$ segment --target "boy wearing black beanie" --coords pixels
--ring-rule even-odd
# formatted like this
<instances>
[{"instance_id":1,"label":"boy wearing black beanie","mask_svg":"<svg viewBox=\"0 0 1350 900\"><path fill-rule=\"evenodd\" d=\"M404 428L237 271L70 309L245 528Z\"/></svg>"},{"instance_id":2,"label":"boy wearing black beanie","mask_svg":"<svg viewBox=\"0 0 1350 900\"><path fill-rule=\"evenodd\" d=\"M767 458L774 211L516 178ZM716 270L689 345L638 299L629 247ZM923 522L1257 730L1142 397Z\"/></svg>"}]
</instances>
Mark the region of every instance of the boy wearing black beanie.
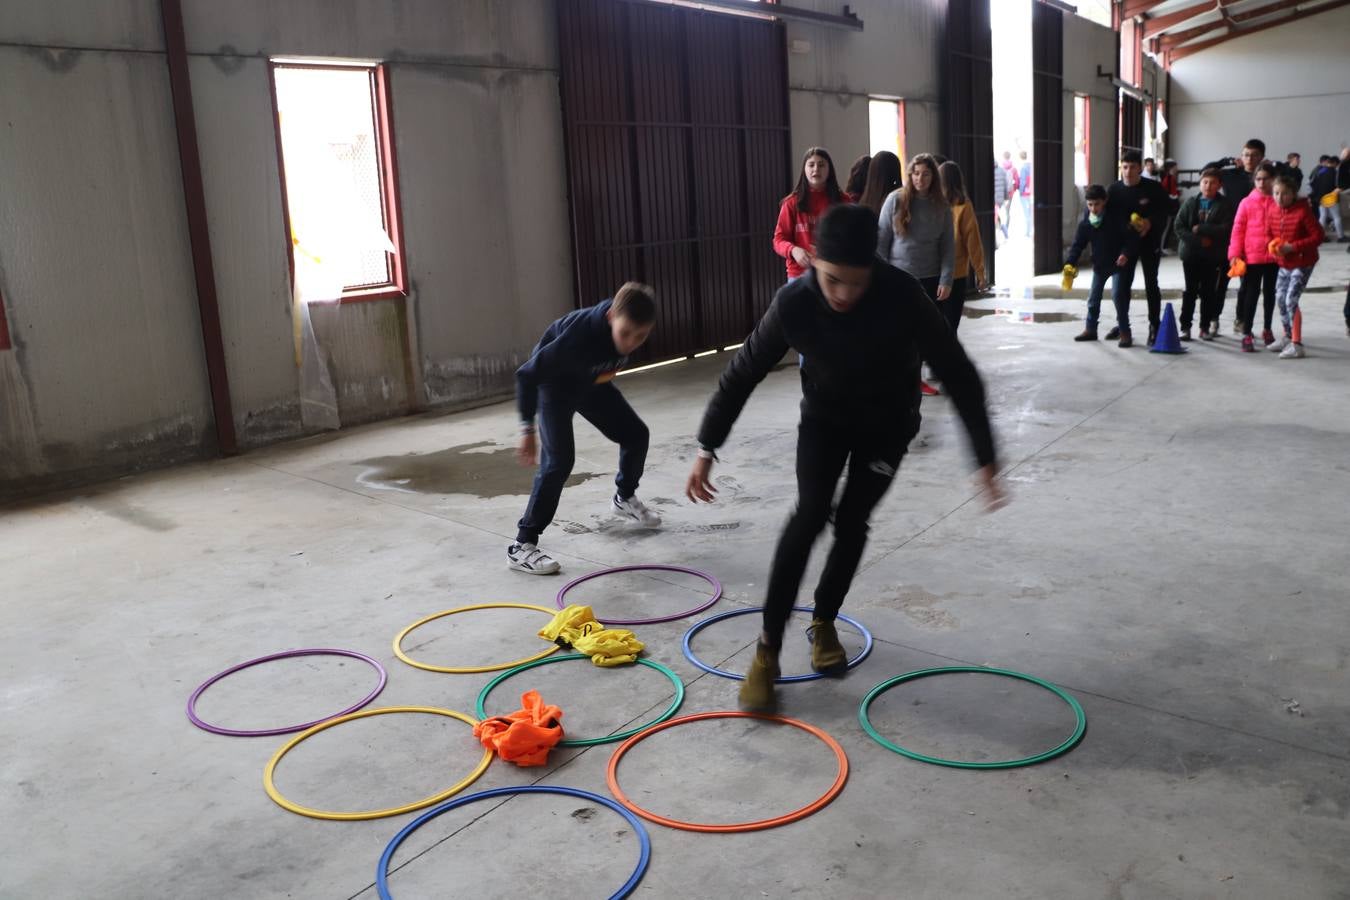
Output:
<instances>
[{"instance_id":1,"label":"boy wearing black beanie","mask_svg":"<svg viewBox=\"0 0 1350 900\"><path fill-rule=\"evenodd\" d=\"M833 514L835 538L816 592L810 638L814 670L837 676L846 670L846 657L833 624L861 560L872 511L885 494L920 421L920 360L927 361L947 388L969 434L989 511L1006 503L997 474L995 450L981 379L942 315L916 279L876 257L876 217L869 209L852 204L833 207L817 224L815 257L807 274L783 286L749 338L728 365L707 408L699 433L699 450L685 492L692 501L712 502L711 465L752 391L791 348L801 353L802 404L797 453L798 504L786 525L774 555L765 601L763 632L739 698L746 711L772 711L782 637L798 593L812 545ZM847 481L837 508L831 509L837 483L847 467Z\"/></svg>"}]
</instances>

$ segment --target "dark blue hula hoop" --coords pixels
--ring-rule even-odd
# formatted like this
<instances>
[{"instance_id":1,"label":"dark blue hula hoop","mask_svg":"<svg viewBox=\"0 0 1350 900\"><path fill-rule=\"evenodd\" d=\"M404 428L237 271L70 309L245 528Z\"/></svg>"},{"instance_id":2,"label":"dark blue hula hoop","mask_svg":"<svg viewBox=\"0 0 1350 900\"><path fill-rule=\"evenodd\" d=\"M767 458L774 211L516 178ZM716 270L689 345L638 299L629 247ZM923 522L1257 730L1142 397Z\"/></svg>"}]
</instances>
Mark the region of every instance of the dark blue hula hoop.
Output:
<instances>
[{"instance_id":1,"label":"dark blue hula hoop","mask_svg":"<svg viewBox=\"0 0 1350 900\"><path fill-rule=\"evenodd\" d=\"M696 623L686 631L683 641L683 651L686 658L695 666L708 673L735 680L745 680L743 675L726 671L707 664L697 658L691 649L691 639L701 630L707 626L730 617L762 612L762 607L740 609L719 613ZM874 643L872 633L859 622L845 615L839 614L837 619L846 623L858 631L864 638L865 643L861 651L847 662L847 669L852 669L862 662L871 652ZM805 674L778 677L774 682L779 684L809 681L826 677L823 673L814 672ZM793 606L793 612L813 613L813 608Z\"/></svg>"},{"instance_id":2,"label":"dark blue hula hoop","mask_svg":"<svg viewBox=\"0 0 1350 900\"><path fill-rule=\"evenodd\" d=\"M545 793L576 797L600 804L618 813L630 823L640 841L640 855L636 868L619 890L610 896L609 900L620 900L630 894L642 879L650 861L651 845L648 833L640 819L634 814L610 798L574 788L540 785L530 785L492 789L453 799L420 815L397 833L384 850L377 865L377 890L381 900L392 900L387 883L388 868L394 852L409 835L427 822L450 810L484 799L527 793Z\"/></svg>"}]
</instances>

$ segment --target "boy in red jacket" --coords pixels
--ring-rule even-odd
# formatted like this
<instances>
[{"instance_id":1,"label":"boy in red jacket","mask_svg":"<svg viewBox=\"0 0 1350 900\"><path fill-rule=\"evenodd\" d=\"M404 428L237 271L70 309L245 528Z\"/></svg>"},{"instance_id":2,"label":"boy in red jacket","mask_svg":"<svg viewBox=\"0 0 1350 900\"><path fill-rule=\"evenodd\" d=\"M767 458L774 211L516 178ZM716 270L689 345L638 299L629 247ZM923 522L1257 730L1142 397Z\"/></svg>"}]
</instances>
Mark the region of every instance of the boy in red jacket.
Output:
<instances>
[{"instance_id":1,"label":"boy in red jacket","mask_svg":"<svg viewBox=\"0 0 1350 900\"><path fill-rule=\"evenodd\" d=\"M1268 221L1270 240L1269 247L1279 266L1275 292L1284 332L1284 336L1269 346L1272 351L1279 351L1281 360L1305 357L1301 336L1301 314L1299 300L1318 258L1318 245L1323 241L1323 230L1314 218L1309 202L1297 198L1297 183L1291 175L1281 175L1276 178L1274 192L1275 206L1271 211Z\"/></svg>"}]
</instances>

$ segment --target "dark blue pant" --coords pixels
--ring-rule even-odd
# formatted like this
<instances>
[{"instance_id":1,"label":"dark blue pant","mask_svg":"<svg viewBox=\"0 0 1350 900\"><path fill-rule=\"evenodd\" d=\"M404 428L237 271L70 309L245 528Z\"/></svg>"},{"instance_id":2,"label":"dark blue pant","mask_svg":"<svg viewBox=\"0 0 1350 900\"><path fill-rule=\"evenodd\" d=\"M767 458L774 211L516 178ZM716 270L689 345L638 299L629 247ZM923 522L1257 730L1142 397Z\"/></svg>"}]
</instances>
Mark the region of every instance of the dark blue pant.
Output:
<instances>
[{"instance_id":1,"label":"dark blue pant","mask_svg":"<svg viewBox=\"0 0 1350 900\"><path fill-rule=\"evenodd\" d=\"M1091 283L1087 300L1087 312L1085 326L1086 330L1094 332L1098 330L1101 303L1107 280L1112 278L1117 270L1113 268L1101 269L1094 266Z\"/></svg>"},{"instance_id":2,"label":"dark blue pant","mask_svg":"<svg viewBox=\"0 0 1350 900\"><path fill-rule=\"evenodd\" d=\"M548 386L540 386L537 419L540 459L531 495L524 514L518 524L517 543L536 543L556 512L563 487L572 470L575 460L573 416L579 414L610 440L620 445L619 470L615 480L618 495L625 500L635 493L644 470L650 431L613 384L592 385L580 392Z\"/></svg>"},{"instance_id":3,"label":"dark blue pant","mask_svg":"<svg viewBox=\"0 0 1350 900\"><path fill-rule=\"evenodd\" d=\"M1155 327L1160 323L1161 301L1161 294L1158 282L1158 274L1160 257L1155 249L1141 249L1138 257L1126 266L1117 270L1113 291L1113 302L1116 309L1118 327L1123 331L1130 331L1129 310L1136 263L1143 269L1149 323L1151 327Z\"/></svg>"}]
</instances>

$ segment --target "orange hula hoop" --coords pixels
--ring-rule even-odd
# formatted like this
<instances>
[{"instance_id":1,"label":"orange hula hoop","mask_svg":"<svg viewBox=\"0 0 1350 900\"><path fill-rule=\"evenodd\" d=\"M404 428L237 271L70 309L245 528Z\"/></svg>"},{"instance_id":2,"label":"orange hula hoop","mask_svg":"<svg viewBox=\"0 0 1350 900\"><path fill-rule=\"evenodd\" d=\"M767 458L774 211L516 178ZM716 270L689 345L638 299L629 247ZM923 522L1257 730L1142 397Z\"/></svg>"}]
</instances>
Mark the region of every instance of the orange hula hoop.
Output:
<instances>
[{"instance_id":1,"label":"orange hula hoop","mask_svg":"<svg viewBox=\"0 0 1350 900\"><path fill-rule=\"evenodd\" d=\"M767 829L791 823L815 813L830 803L843 790L850 768L843 746L823 730L799 720L773 715L732 711L713 711L679 717L654 726L626 740L616 749L609 762L607 773L607 787L623 807L648 820L672 828L701 833L738 833ZM821 797L797 810L775 817L743 823L721 824L706 824L685 822L655 814L636 805L622 792L617 780L617 770L622 757L640 741L663 730L685 723L719 718L750 718L793 726L816 736L832 750L838 762L838 771L833 784Z\"/></svg>"}]
</instances>

